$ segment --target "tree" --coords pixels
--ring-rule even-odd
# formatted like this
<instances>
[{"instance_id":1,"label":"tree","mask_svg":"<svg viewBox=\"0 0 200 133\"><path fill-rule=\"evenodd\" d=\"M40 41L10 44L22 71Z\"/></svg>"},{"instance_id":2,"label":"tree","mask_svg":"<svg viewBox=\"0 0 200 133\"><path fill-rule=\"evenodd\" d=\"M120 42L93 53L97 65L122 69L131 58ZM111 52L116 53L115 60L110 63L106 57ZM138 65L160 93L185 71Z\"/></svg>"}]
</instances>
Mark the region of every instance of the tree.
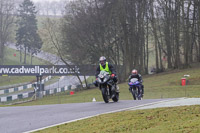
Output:
<instances>
[{"instance_id":1,"label":"tree","mask_svg":"<svg viewBox=\"0 0 200 133\"><path fill-rule=\"evenodd\" d=\"M48 40L49 40L49 42L53 44L53 45L56 50L57 54L63 62L68 68L71 68L70 64L73 64L67 60L66 61L65 51L63 54L63 51L61 47L61 42L62 38L61 40L62 35L60 33L62 32L59 32L60 28L59 23L61 22L53 20L52 20L49 18L48 17L44 24L44 28L45 32L44 34L46 35ZM82 88L83 88L83 84L78 73L75 72L77 79L78 77L79 83L80 83ZM85 79L86 85L87 89L88 88L86 79ZM85 76L83 77L85 78Z\"/></svg>"},{"instance_id":2,"label":"tree","mask_svg":"<svg viewBox=\"0 0 200 133\"><path fill-rule=\"evenodd\" d=\"M4 52L5 42L6 44L9 39L12 31L12 29L14 22L14 9L15 5L14 4L14 0L10 0L4 1L6 0L0 0L0 64L3 64L4 54Z\"/></svg>"},{"instance_id":3,"label":"tree","mask_svg":"<svg viewBox=\"0 0 200 133\"><path fill-rule=\"evenodd\" d=\"M50 5L51 10L54 16L56 16L58 13L59 5L58 7L58 2L54 1L55 2L51 2Z\"/></svg>"},{"instance_id":4,"label":"tree","mask_svg":"<svg viewBox=\"0 0 200 133\"><path fill-rule=\"evenodd\" d=\"M62 50L64 50L70 60L75 63L80 63L97 64L98 57L102 55L106 56L108 60L123 69L118 70L120 80L122 81L126 79L132 68L139 69L140 72L147 73L149 65L149 48L151 47L155 57L153 63L155 64L157 72L161 72L167 69L181 68L190 66L190 64L198 60L199 62L200 52L200 4L199 0L148 0L91 0L87 1L75 0L66 6L64 21L62 28L63 41ZM167 64L164 66L162 61L166 61Z\"/></svg>"},{"instance_id":5,"label":"tree","mask_svg":"<svg viewBox=\"0 0 200 133\"><path fill-rule=\"evenodd\" d=\"M144 30L145 26L144 24L144 20L146 9L147 2L144 0L142 2L138 0L128 0L124 1L118 0L98 0L84 1L78 0L70 3L70 5L66 6L66 13L64 19L65 20L62 28L63 40L63 48L69 56L67 57L75 63L79 63L98 64L98 58L102 55L106 56L108 60L116 66L121 66L117 67L118 75L121 81L125 80L130 73L133 67L140 69L139 70L144 72L146 58L144 58L145 44L145 34Z\"/></svg>"},{"instance_id":6,"label":"tree","mask_svg":"<svg viewBox=\"0 0 200 133\"><path fill-rule=\"evenodd\" d=\"M19 14L18 18L19 18L17 22L18 27L16 35L16 39L17 41L16 46L19 47L20 51L20 62L22 62L22 51L24 51L24 64L26 64L26 56L27 52L31 52L31 58L33 54L37 54L37 53L41 47L42 46L42 42L40 37L37 32L37 26L36 13L34 4L29 0L24 0L22 4L20 6L18 12L19 10Z\"/></svg>"}]
</instances>

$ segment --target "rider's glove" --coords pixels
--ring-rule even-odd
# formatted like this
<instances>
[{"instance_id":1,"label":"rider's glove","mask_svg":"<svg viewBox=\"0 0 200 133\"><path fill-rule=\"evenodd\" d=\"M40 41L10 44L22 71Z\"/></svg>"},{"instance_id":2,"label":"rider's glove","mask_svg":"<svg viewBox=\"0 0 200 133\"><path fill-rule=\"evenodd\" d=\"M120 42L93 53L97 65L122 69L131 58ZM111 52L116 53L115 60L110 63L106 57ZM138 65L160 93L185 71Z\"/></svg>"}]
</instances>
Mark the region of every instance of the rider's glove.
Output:
<instances>
[{"instance_id":1,"label":"rider's glove","mask_svg":"<svg viewBox=\"0 0 200 133\"><path fill-rule=\"evenodd\" d=\"M115 76L115 74L112 74L111 77L114 78Z\"/></svg>"},{"instance_id":2,"label":"rider's glove","mask_svg":"<svg viewBox=\"0 0 200 133\"><path fill-rule=\"evenodd\" d=\"M97 77L96 79L93 83L97 88L98 86L97 79L98 79Z\"/></svg>"}]
</instances>

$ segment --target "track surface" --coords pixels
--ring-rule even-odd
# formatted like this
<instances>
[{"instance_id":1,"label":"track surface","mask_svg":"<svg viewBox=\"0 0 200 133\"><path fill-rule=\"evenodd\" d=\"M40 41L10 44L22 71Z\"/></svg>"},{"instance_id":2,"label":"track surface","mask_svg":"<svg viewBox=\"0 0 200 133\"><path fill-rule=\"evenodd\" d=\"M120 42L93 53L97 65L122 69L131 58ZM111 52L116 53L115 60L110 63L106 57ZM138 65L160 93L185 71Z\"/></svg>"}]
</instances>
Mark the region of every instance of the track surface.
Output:
<instances>
[{"instance_id":1,"label":"track surface","mask_svg":"<svg viewBox=\"0 0 200 133\"><path fill-rule=\"evenodd\" d=\"M127 100L121 100L117 103L111 102L107 104L103 102L91 102L85 103L63 104L52 105L30 106L8 107L0 107L0 131L3 133L18 133L25 132L45 127L61 123L89 117L93 116L110 112L114 112L124 110L135 107L162 101L173 100L171 99L147 99L139 101Z\"/></svg>"}]
</instances>

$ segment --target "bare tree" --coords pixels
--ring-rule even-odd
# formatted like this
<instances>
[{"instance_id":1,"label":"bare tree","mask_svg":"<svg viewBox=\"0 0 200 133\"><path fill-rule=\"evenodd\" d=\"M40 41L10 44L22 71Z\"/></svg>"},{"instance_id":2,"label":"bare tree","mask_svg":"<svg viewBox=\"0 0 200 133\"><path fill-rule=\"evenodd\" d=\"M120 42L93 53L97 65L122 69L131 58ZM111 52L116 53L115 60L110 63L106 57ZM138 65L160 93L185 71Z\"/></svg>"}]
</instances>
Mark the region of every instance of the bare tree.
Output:
<instances>
[{"instance_id":1,"label":"bare tree","mask_svg":"<svg viewBox=\"0 0 200 133\"><path fill-rule=\"evenodd\" d=\"M52 13L55 17L58 13L59 6L58 2L55 1L50 3L50 8L52 12Z\"/></svg>"},{"instance_id":2,"label":"bare tree","mask_svg":"<svg viewBox=\"0 0 200 133\"><path fill-rule=\"evenodd\" d=\"M97 64L98 57L102 55L106 56L112 63L120 67L119 73L120 79L125 80L131 69L136 68L140 70L140 72L147 73L149 65L149 42L153 42L153 51L155 54L155 63L157 72L161 72L168 68L171 69L176 68L187 67L199 57L200 53L199 38L200 29L199 22L200 22L199 18L199 1L177 0L122 0L91 0L87 1L75 0L66 7L64 21L62 28L62 32L64 36L62 46L64 50L68 53L68 58L71 58L73 62L85 62L95 64ZM163 64L163 60L167 62L167 66ZM79 55L76 54L78 51Z\"/></svg>"},{"instance_id":3,"label":"bare tree","mask_svg":"<svg viewBox=\"0 0 200 133\"><path fill-rule=\"evenodd\" d=\"M14 4L14 0L10 0L4 1L6 0L0 0L0 64L3 64L4 52L5 43L7 43L7 41L8 41L12 31L12 26L14 22L14 9L15 5Z\"/></svg>"},{"instance_id":4,"label":"bare tree","mask_svg":"<svg viewBox=\"0 0 200 133\"><path fill-rule=\"evenodd\" d=\"M69 68L71 68L71 63L67 60L66 59L65 52L63 55L63 51L61 47L61 43L62 39L61 38L62 36L59 31L60 28L59 23L58 21L52 20L48 18L47 17L46 23L45 21L44 25L46 32L46 34L51 42L54 46L55 49L56 47L57 53L58 55L65 65ZM83 84L78 73L75 72L76 75L82 88L83 88ZM88 87L87 85L86 87Z\"/></svg>"}]
</instances>

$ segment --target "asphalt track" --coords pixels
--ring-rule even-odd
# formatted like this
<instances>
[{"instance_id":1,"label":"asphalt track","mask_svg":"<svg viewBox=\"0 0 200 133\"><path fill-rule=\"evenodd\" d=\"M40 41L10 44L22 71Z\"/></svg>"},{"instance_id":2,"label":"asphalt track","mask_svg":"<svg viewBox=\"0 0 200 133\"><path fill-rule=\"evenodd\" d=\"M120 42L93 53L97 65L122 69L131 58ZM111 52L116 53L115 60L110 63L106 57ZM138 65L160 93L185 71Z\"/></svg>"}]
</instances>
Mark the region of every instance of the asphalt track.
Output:
<instances>
[{"instance_id":1,"label":"asphalt track","mask_svg":"<svg viewBox=\"0 0 200 133\"><path fill-rule=\"evenodd\" d=\"M131 100L119 100L121 101L115 103L113 102L108 103L100 102L77 103L69 104L44 105L33 106L29 106L7 107L0 107L0 132L3 133L18 133L34 131L55 125L63 123L67 123L78 120L95 116L102 114L126 110L152 104L168 101L174 100L176 99L146 99L144 100L137 101Z\"/></svg>"}]
</instances>

